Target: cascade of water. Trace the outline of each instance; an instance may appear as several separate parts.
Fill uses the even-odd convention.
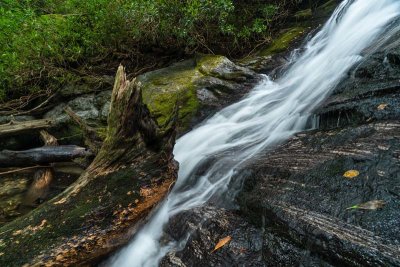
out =
[[[362,60],[361,52],[383,36],[390,23],[400,16],[400,0],[345,0],[339,6],[326,24],[305,46],[304,52],[297,57],[285,73],[277,81],[272,81],[267,77],[242,100],[220,111],[200,126],[179,139],[173,152],[180,165],[178,179],[174,188],[149,221],[136,235],[130,244],[110,260],[109,264],[116,267],[157,266],[161,258],[169,251],[177,247],[178,243],[161,244],[159,241],[163,233],[163,228],[171,217],[184,210],[203,205],[215,194],[226,191],[233,174],[259,152],[286,140],[295,133],[304,130],[313,110],[321,104],[343,78],[351,67]],[[214,158],[207,166],[207,171],[195,176],[196,170],[210,157]]]

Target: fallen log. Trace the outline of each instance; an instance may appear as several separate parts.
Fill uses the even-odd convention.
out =
[[[0,167],[23,167],[33,165],[37,165],[50,163],[57,162],[65,162],[70,161],[76,158],[87,157],[93,155],[92,152],[85,148],[73,145],[65,145],[61,146],[44,146],[39,148],[35,148],[27,150],[19,151],[6,150],[0,151]]]
[[[35,120],[22,122],[10,121],[12,122],[6,124],[0,125],[0,137],[2,137],[14,135],[35,130],[38,130],[50,128],[56,126],[56,125],[55,121],[47,119],[42,119],[40,120]]]
[[[30,213],[11,222],[0,228],[0,238],[2,242],[0,248],[0,266],[88,266],[96,263],[109,253],[128,241],[137,230],[140,224],[157,204],[164,199],[177,176],[177,163],[174,161],[172,151],[175,140],[175,120],[171,120],[171,124],[159,127],[142,100],[142,94],[135,80],[128,82],[123,67],[119,67],[116,77],[112,97],[106,138],[95,159],[75,183],[58,196],[41,205]]]

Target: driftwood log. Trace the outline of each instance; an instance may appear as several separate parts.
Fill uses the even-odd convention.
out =
[[[63,146],[45,146],[38,148],[20,151],[16,151],[6,150],[0,151],[0,167],[24,167],[28,166],[44,164],[56,162],[65,162],[77,158],[91,156],[93,152],[91,152],[85,148],[73,145],[65,145]]]
[[[108,123],[107,137],[93,162],[77,181],[57,197],[43,204],[30,213],[13,221],[0,228],[0,266],[79,266],[93,264],[128,241],[137,228],[150,212],[167,194],[177,175],[177,164],[173,159],[172,150],[175,139],[174,120],[168,126],[159,127],[142,101],[142,97],[135,80],[128,81],[123,67],[119,67],[115,81]]]
[[[23,122],[10,121],[12,122],[6,124],[0,125],[0,137],[2,137],[14,135],[18,134],[35,130],[38,130],[50,128],[56,126],[56,123],[52,120],[46,119],[43,119],[39,120],[35,120]]]

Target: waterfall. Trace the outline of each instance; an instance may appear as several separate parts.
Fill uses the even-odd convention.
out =
[[[169,196],[156,210],[149,221],[135,236],[131,243],[112,258],[107,264],[114,267],[157,266],[164,255],[186,241],[177,242],[159,242],[163,234],[163,229],[171,217],[185,210],[204,205],[212,197],[227,191],[233,175],[258,153],[283,142],[298,132],[305,129],[314,111],[328,96],[354,65],[363,61],[362,52],[387,34],[387,30],[400,14],[400,0],[345,0],[338,7],[323,28],[304,46],[301,55],[296,56],[280,78],[273,81],[266,76],[244,99],[220,111],[197,128],[177,140],[174,152],[175,158],[181,164],[177,182]],[[196,173],[201,166],[203,171]]]

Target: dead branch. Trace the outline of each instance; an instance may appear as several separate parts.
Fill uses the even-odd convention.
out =
[[[34,130],[37,130],[50,128],[56,126],[56,125],[55,121],[47,119],[42,119],[40,120],[35,120],[22,122],[10,121],[12,122],[6,124],[0,125],[0,137],[15,135],[27,132]]]

